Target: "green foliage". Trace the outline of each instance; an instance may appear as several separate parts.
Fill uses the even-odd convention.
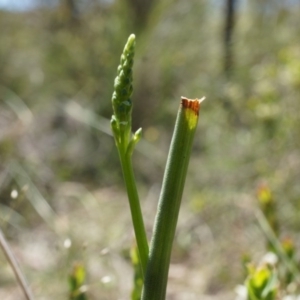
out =
[[[279,228],[279,221],[277,217],[278,212],[276,208],[276,204],[270,188],[265,184],[258,187],[257,194],[262,215],[258,219],[261,226],[265,234],[267,252],[259,266],[255,267],[249,263],[249,256],[245,262],[245,266],[247,267],[248,275],[245,285],[247,292],[247,300],[262,300],[266,299],[270,300],[277,299],[278,295],[292,297],[297,295],[300,277],[299,276],[299,264],[296,257],[296,250],[294,242],[291,238],[286,238],[281,240]]]
[[[131,212],[138,248],[139,261],[144,281],[144,285],[142,295],[142,299],[149,300],[164,300],[165,298],[171,253],[184,186],[195,133],[197,126],[200,106],[201,100],[197,99],[193,100],[182,97],[179,108],[168,158],[162,187],[161,196],[159,201],[151,243],[151,251],[148,250],[148,243],[134,177],[131,164],[131,157],[135,144],[139,141],[141,134],[141,130],[138,130],[131,139],[131,110],[132,106],[130,98],[132,91],[132,72],[135,42],[135,36],[131,35],[128,39],[123,51],[117,77],[115,80],[114,91],[112,100],[114,115],[112,116],[111,125],[117,148],[118,149],[129,201]],[[133,294],[134,298],[139,291],[135,287]]]
[[[299,280],[299,265],[297,261],[296,254],[296,249],[293,240],[290,238],[286,238],[282,239],[279,229],[279,222],[277,214],[276,204],[270,188],[266,185],[261,185],[258,190],[258,194],[259,204],[261,209],[267,225],[270,230],[266,232],[267,251],[270,251],[274,253],[279,261],[277,267],[279,275],[278,276],[281,283],[281,288],[286,289],[290,284]]]

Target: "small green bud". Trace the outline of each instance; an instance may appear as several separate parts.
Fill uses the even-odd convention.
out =
[[[142,136],[142,128],[140,128],[134,133],[133,140],[136,144],[141,138]]]
[[[128,148],[127,153],[131,155],[133,152],[134,148],[141,138],[142,136],[142,128],[139,128],[134,134],[129,144]]]
[[[111,126],[113,133],[114,136],[117,140],[119,129],[118,123],[114,115],[113,115],[111,119]]]

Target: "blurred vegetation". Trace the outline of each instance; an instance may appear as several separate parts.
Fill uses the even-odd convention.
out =
[[[173,264],[170,271],[169,299],[199,299],[199,295],[207,295],[207,299],[233,299],[234,286],[244,279],[240,259],[247,251],[255,261],[263,254],[265,241],[254,215],[257,204],[255,189],[261,184],[268,183],[276,200],[277,216],[282,236],[288,234],[294,242],[299,229],[300,189],[300,114],[300,68],[299,23],[300,7],[298,2],[273,0],[236,1],[235,21],[230,43],[232,57],[229,76],[224,70],[224,51],[225,1],[192,0],[128,1],[72,0],[48,6],[44,4],[33,10],[22,12],[0,10],[0,226],[8,238],[37,299],[68,299],[68,274],[75,261],[83,261],[88,275],[87,293],[90,299],[129,299],[133,276],[131,264],[122,254],[129,249],[133,238],[117,155],[107,122],[111,115],[111,97],[115,72],[124,43],[131,32],[137,33],[133,102],[133,128],[143,127],[144,137],[134,160],[148,230],[152,226],[162,175],[180,96],[192,98],[206,96],[208,100],[203,104],[173,254]],[[18,288],[4,258],[0,252],[0,299],[20,299]],[[299,241],[294,248],[299,249]]]

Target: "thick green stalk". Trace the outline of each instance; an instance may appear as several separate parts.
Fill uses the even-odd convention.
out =
[[[143,276],[145,273],[148,257],[148,243],[144,224],[137,190],[132,166],[131,157],[133,151],[136,144],[139,140],[141,136],[141,129],[139,129],[133,136],[131,132],[131,120],[132,104],[131,97],[133,89],[132,86],[132,71],[135,48],[135,35],[130,35],[122,53],[116,79],[115,78],[114,91],[112,97],[112,104],[114,113],[111,120],[111,125],[116,144],[118,150],[128,196],[135,233]]]
[[[142,300],[164,300],[166,292],[167,282],[172,246],[176,228],[177,222],[184,186],[191,150],[194,136],[198,120],[198,116],[201,100],[192,100],[182,97],[181,103],[178,114],[166,166],[160,198],[154,228],[153,236],[151,241],[150,250],[143,291],[142,296]]]

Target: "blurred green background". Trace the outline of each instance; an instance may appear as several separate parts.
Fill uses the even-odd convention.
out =
[[[128,253],[134,241],[129,211],[116,149],[110,133],[111,99],[114,79],[122,50],[129,34],[136,33],[137,42],[134,72],[133,115],[133,129],[143,127],[143,139],[134,155],[134,163],[147,229],[150,236],[164,168],[180,97],[199,98],[206,96],[207,100],[203,103],[186,185],[174,248],[168,290],[168,300],[217,299],[235,299],[234,287],[245,280],[241,259],[246,253],[258,260],[264,252],[264,238],[254,214],[257,208],[256,189],[261,183],[269,185],[276,199],[282,234],[293,238],[299,230],[300,188],[300,43],[300,1],[275,0],[227,1],[189,0],[53,0],[18,1],[14,0],[0,10],[0,226],[6,236],[37,299],[68,299],[68,276],[75,262],[83,262],[87,269],[87,288],[90,299],[129,299],[133,275]],[[6,259],[0,252],[0,299],[9,300],[23,299]]]

